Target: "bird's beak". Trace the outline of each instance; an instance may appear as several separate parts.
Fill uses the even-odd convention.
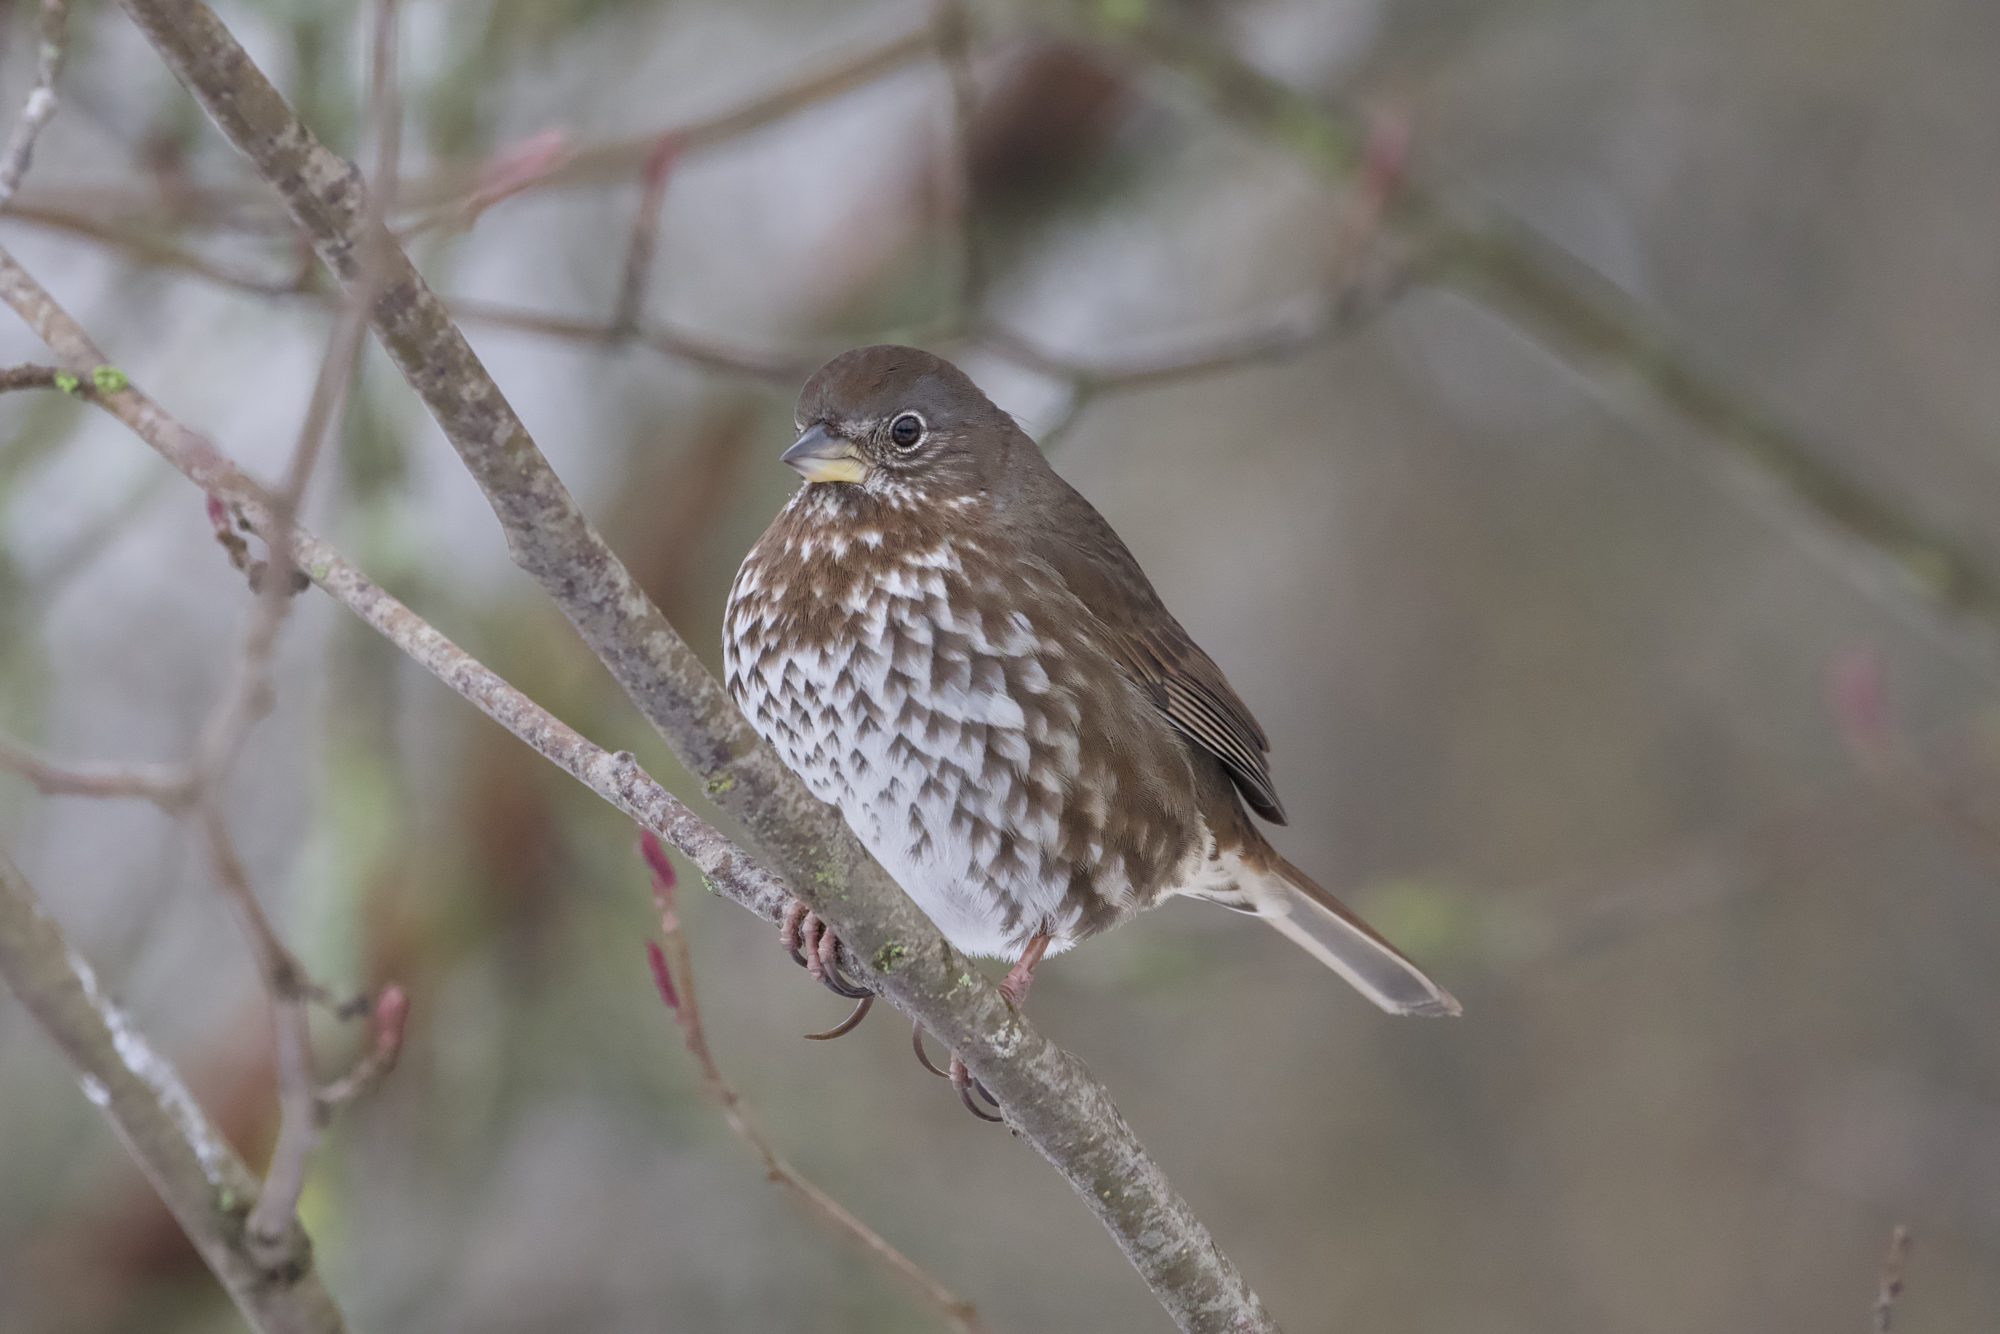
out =
[[[859,483],[865,479],[868,469],[866,460],[851,440],[830,433],[824,424],[814,424],[789,448],[781,455],[781,461],[791,466],[810,483],[838,482]]]

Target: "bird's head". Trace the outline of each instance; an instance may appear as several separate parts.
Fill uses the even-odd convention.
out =
[[[909,347],[882,345],[853,349],[834,358],[812,375],[801,392],[795,416],[800,436],[781,458],[811,483],[860,486],[868,490],[922,499],[973,494],[990,487],[1016,443],[1026,443],[1011,419],[992,403],[961,370],[937,356]]]

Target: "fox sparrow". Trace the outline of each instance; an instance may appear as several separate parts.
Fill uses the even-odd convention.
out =
[[[845,352],[812,375],[797,402],[798,439],[781,457],[807,479],[742,563],[724,617],[727,688],[753,724],[819,798],[834,805],[871,853],[960,951],[1014,961],[1005,989],[1019,1002],[1038,962],[1175,894],[1205,899],[1265,920],[1391,1014],[1456,1015],[1460,1006],[1385,940],[1269,845],[1248,814],[1285,822],[1267,765],[1268,739],[1215,665],[1167,610],[1132,555],[1099,513],[1053,471],[1035,444],[954,365],[917,349],[881,345]],[[786,923],[786,945],[831,986],[854,995],[823,926],[801,911]],[[962,1096],[969,1082],[953,1061]]]

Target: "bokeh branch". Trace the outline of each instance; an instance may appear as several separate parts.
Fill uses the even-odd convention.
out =
[[[0,977],[74,1066],[86,1097],[105,1114],[187,1236],[252,1327],[261,1334],[341,1334],[347,1327],[339,1309],[309,1266],[276,1275],[252,1250],[244,1228],[245,1214],[260,1190],[258,1181],[203,1112],[172,1068],[102,993],[88,964],[71,949],[55,922],[44,913],[28,883],[4,852],[0,852]],[[304,1233],[294,1233],[294,1246],[306,1252]]]
[[[295,588],[287,534],[304,499],[327,428],[334,417],[360,348],[375,260],[370,255],[355,297],[337,320],[285,477],[271,500],[277,539],[253,582],[257,596],[226,690],[202,726],[191,757],[176,770],[128,769],[125,774],[64,771],[11,743],[0,743],[0,764],[18,761],[24,775],[47,791],[83,796],[141,796],[191,820],[200,834],[215,876],[249,946],[270,1006],[279,1102],[278,1133],[267,1171],[242,1226],[244,1249],[274,1280],[288,1282],[311,1269],[310,1247],[296,1216],[328,1108],[313,1067],[309,1004],[325,997],[279,936],[258,898],[228,828],[220,793],[253,728],[271,707],[270,660]],[[46,333],[51,347],[80,366],[74,370],[27,366],[0,373],[0,388],[51,387],[103,403],[128,391],[124,374],[106,365],[82,330],[57,318],[61,313],[10,255],[0,250],[0,296]],[[377,167],[387,179],[395,176],[397,104],[393,88],[394,0],[377,0],[369,97],[381,142]],[[50,84],[61,63],[62,13],[52,4],[44,13],[44,77]],[[22,127],[39,131],[38,102],[32,99]],[[24,167],[34,135],[27,133],[17,154]],[[370,1081],[348,1076],[357,1091]],[[52,88],[43,112],[54,111]]]
[[[68,41],[67,28],[69,0],[41,0],[39,15],[36,81],[4,147],[0,149],[0,212],[5,212],[31,163],[36,142],[58,108],[57,81],[66,58]]]
[[[1903,1291],[1905,1270],[1911,1243],[1910,1233],[1905,1225],[1897,1224],[1892,1230],[1879,1275],[1877,1295],[1872,1310],[1874,1334],[1892,1334],[1896,1307]]]
[[[273,495],[207,440],[173,418],[139,388],[130,384],[92,398],[194,484],[240,518],[249,531],[269,545],[288,542],[291,565],[416,662],[520,739],[695,861],[719,893],[775,924],[792,898],[787,887],[642,771],[630,753],[605,751],[562,723],[395,599],[335,549],[298,524],[282,524]],[[186,766],[64,764],[0,736],[0,766],[17,771],[48,794],[141,797],[171,809],[191,801],[192,776]],[[4,249],[0,249],[0,299],[13,306],[57,352],[81,350],[82,360],[98,357],[94,342]]]
[[[870,859],[829,809],[816,802],[763,745],[577,506],[435,295],[398,247],[388,255],[372,321],[385,349],[418,393],[494,507],[515,561],[542,584],[642,712],[725,809],[748,826],[798,895],[835,927],[883,992],[956,1050],[1000,1100],[1013,1127],[1065,1175],[1113,1235],[1177,1323],[1189,1330],[1274,1328],[1261,1304],[1083,1066],[1033,1031]],[[282,195],[294,219],[345,286],[357,282],[361,250],[379,239],[366,228],[366,195],[353,168],[319,143],[210,10],[195,0],[124,0],[125,7],[229,140]]]
[[[258,487],[213,449],[195,450],[193,433],[180,429],[147,438],[164,457],[214,494],[229,497],[253,532],[271,544],[290,544],[274,564],[295,562],[328,592],[479,708],[637,821],[648,839],[667,838],[694,860],[716,891],[773,922],[791,899],[782,885],[642,771],[628,754],[606,752],[561,723],[372,583],[335,550],[282,517]],[[767,1171],[822,1221],[856,1241],[900,1281],[938,1309],[952,1327],[973,1334],[986,1329],[974,1309],[788,1164],[753,1124],[715,1065],[701,1027],[686,943],[668,899],[663,898],[663,930],[680,984],[663,983],[709,1087],[722,1103],[729,1123],[764,1159]],[[54,762],[0,738],[0,766],[15,768],[47,793],[144,797],[172,807],[192,800],[190,773],[144,766],[76,768]],[[315,1112],[349,1101],[387,1073],[399,1052],[407,1001],[393,985],[373,1004],[374,1045],[347,1076],[315,1093]],[[288,1225],[312,1140],[285,1154],[282,1133],[271,1178],[258,1198],[288,1201],[275,1216]],[[656,841],[647,846],[658,895],[671,895],[671,869]],[[247,893],[240,864],[224,843],[217,854],[241,892]]]
[[[1529,227],[1501,213],[1454,198],[1413,180],[1397,190],[1384,222],[1437,260],[1425,270],[1430,280],[1458,290],[1516,324],[1604,385],[1634,384],[1693,430],[1686,437],[1704,466],[1721,465],[1725,481],[1749,481],[1760,495],[1775,495],[1807,533],[1833,535],[1850,558],[1837,565],[1865,591],[1899,586],[1951,621],[1976,626],[1988,669],[2000,660],[2000,577],[1960,542],[1843,470],[1820,448],[1745,391],[1710,369],[1613,283]],[[1224,44],[1144,6],[1103,7],[1098,32],[1176,74],[1215,110],[1339,181],[1348,181],[1368,163],[1369,126],[1359,113],[1320,101],[1259,70]]]

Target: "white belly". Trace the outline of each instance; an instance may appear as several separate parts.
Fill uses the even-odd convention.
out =
[[[913,562],[897,577],[856,596],[837,633],[817,644],[793,646],[781,600],[763,597],[753,575],[740,576],[728,614],[728,671],[736,696],[755,726],[819,798],[835,805],[869,851],[960,951],[985,957],[1014,957],[1034,932],[1051,930],[1057,950],[1068,946],[1080,909],[1065,903],[1071,866],[1059,853],[1059,810],[1078,799],[1074,700],[1052,679],[1043,655],[1052,652],[1018,611],[995,638],[973,617],[956,617],[944,599],[941,570]]]

